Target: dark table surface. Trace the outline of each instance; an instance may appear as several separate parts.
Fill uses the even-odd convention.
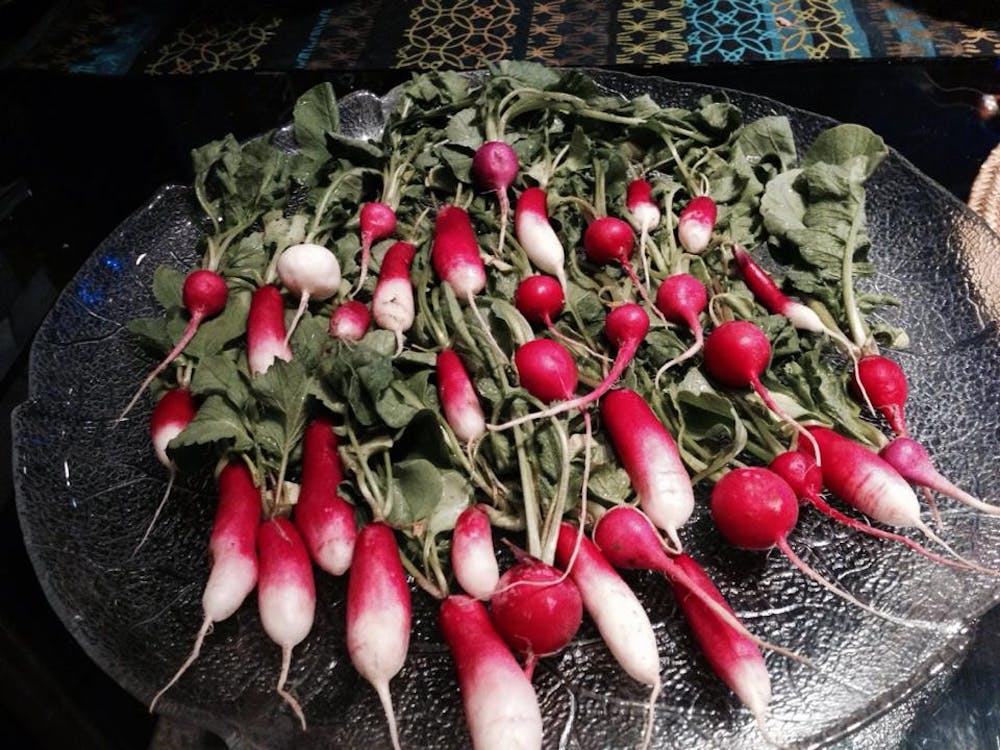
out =
[[[60,290],[100,240],[165,182],[190,182],[189,149],[230,132],[242,139],[286,121],[297,95],[319,80],[331,80],[339,96],[360,87],[381,93],[408,76],[403,70],[344,74],[299,71],[239,73],[206,76],[101,78],[24,72],[0,72],[0,450],[10,454],[10,410],[27,395],[27,353],[33,333]],[[641,72],[739,89],[874,129],[916,166],[964,201],[982,162],[1000,140],[1000,121],[981,118],[976,110],[980,93],[1000,92],[1000,72],[995,61],[980,60],[792,63],[707,67],[665,67]],[[154,722],[143,707],[92,664],[46,604],[23,547],[14,506],[10,464],[4,462],[0,484],[0,736],[20,748],[141,748],[147,746]],[[983,620],[965,663],[940,679],[939,689],[904,717],[907,748],[997,748],[1000,738],[1000,615],[996,609]]]

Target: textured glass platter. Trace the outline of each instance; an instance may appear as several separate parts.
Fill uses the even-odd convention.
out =
[[[167,481],[148,444],[149,398],[114,430],[111,423],[150,365],[123,328],[130,318],[157,313],[150,289],[153,270],[164,261],[187,269],[197,252],[203,226],[190,188],[169,185],[100,244],[63,294],[37,335],[31,354],[31,397],[14,415],[18,509],[29,552],[51,604],[92,658],[141,701],[147,702],[184,660],[201,620],[200,597],[208,566],[206,544],[214,511],[213,488],[207,477],[182,477],[149,540],[135,556],[133,552]],[[832,744],[888,711],[922,686],[966,646],[968,624],[996,601],[1000,588],[995,580],[944,568],[901,548],[844,530],[811,511],[803,511],[791,545],[806,560],[860,597],[899,616],[941,624],[937,631],[897,626],[854,610],[797,575],[782,556],[733,551],[719,540],[702,501],[684,537],[753,632],[813,659],[816,669],[767,654],[774,692],[769,729],[795,747]],[[868,184],[867,212],[878,274],[869,284],[904,301],[884,314],[911,333],[911,348],[894,355],[909,375],[909,424],[947,476],[989,502],[1000,499],[1000,338],[995,327],[1000,296],[1000,240],[965,207],[893,152]],[[383,748],[389,741],[375,692],[352,670],[344,646],[344,581],[317,575],[317,619],[311,634],[296,650],[289,682],[310,723],[306,734],[273,689],[281,657],[259,626],[254,596],[208,637],[199,660],[159,704],[158,710],[223,736],[233,748]],[[661,748],[764,748],[750,716],[708,670],[659,576],[629,575],[657,628],[665,687],[656,709],[654,745]],[[620,671],[591,626],[585,623],[577,641],[560,656],[541,661],[534,680],[546,721],[545,747],[597,749],[638,746],[647,691]],[[408,663],[392,684],[404,747],[446,749],[468,746],[452,665],[437,631],[435,607],[427,596],[414,593],[414,629]],[[986,565],[1000,567],[999,522],[944,501],[942,534],[960,551]],[[604,85],[627,96],[647,93],[663,105],[690,106],[708,89],[656,79],[598,73]],[[831,121],[762,98],[729,92],[748,120],[775,114],[789,116],[801,148]],[[376,136],[388,102],[362,91],[341,101],[345,130],[352,136]]]

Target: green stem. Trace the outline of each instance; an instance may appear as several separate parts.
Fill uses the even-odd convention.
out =
[[[542,548],[539,530],[540,513],[536,496],[533,471],[524,446],[525,438],[520,426],[514,425],[513,431],[519,470],[526,530],[526,540],[528,553],[535,557],[540,557]]]
[[[558,417],[553,417],[551,421],[557,434],[563,459],[563,465],[555,496],[544,521],[541,538],[541,560],[548,565],[553,564],[561,519],[565,511],[568,494],[571,461],[569,443],[566,431]]]
[[[447,595],[447,589],[443,590],[439,588],[400,550],[400,558],[404,568],[414,579],[415,583],[436,599],[443,600]]]
[[[853,258],[856,240],[863,214],[863,203],[859,202],[858,207],[854,214],[848,234],[842,259],[842,277],[841,281],[845,310],[851,335],[856,345],[860,348],[864,347],[868,338],[867,330],[862,316],[857,306],[853,281]]]

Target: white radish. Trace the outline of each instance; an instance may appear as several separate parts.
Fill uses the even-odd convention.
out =
[[[341,270],[339,262],[333,253],[321,245],[310,243],[304,243],[291,246],[285,250],[279,258],[276,266],[278,275],[286,289],[300,297],[300,302],[285,339],[289,340],[306,309],[310,299],[321,301],[329,299],[339,291],[341,284]]]

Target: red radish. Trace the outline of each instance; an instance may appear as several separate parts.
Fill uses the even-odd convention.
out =
[[[936,562],[954,567],[965,569],[978,569],[989,573],[986,569],[949,559],[930,551],[915,541],[902,535],[877,528],[845,515],[828,504],[821,495],[822,487],[822,472],[809,455],[796,451],[789,451],[778,456],[772,461],[768,468],[784,479],[802,501],[809,503],[822,513],[849,527],[875,537],[901,543]]]
[[[674,582],[673,589],[679,606],[712,669],[738,697],[754,716],[765,738],[764,722],[771,697],[771,682],[761,653],[754,641],[735,630],[688,588]],[[675,565],[680,568],[702,593],[707,595],[734,617],[733,611],[705,571],[693,558],[683,554],[674,559]]]
[[[471,167],[471,173],[477,185],[496,193],[500,205],[498,253],[503,251],[509,207],[508,190],[516,178],[519,170],[518,154],[504,141],[488,141],[479,147],[474,154]]]
[[[642,298],[651,308],[656,309],[649,297],[649,293],[645,285],[641,283],[632,267],[630,258],[635,248],[634,234],[629,224],[615,217],[601,217],[590,223],[584,233],[583,242],[586,255],[592,262],[603,265],[615,262],[619,263]]]
[[[143,392],[153,381],[184,349],[195,335],[202,321],[219,314],[225,307],[228,294],[228,290],[225,279],[214,271],[199,269],[188,274],[182,287],[182,302],[189,315],[189,321],[181,337],[164,359],[149,373],[116,421],[121,421],[133,407]]]
[[[403,350],[403,334],[410,329],[414,321],[414,300],[412,283],[410,277],[410,267],[416,250],[412,244],[400,241],[388,249],[381,264],[378,281],[372,296],[372,316],[378,326],[395,334],[397,341],[397,355]]]
[[[513,358],[521,385],[534,396],[546,403],[561,400],[569,400],[575,395],[578,379],[578,373],[576,365],[571,355],[564,346],[550,339],[534,339],[518,347]]]
[[[530,750],[542,747],[542,718],[534,688],[509,649],[494,629],[483,603],[466,596],[452,595],[442,602],[440,610],[441,630],[455,664],[467,723],[474,750]]]
[[[543,411],[534,412],[499,425],[490,425],[488,429],[500,431],[531,420],[550,417],[575,408],[581,409],[601,398],[615,383],[631,361],[649,329],[649,317],[642,307],[633,303],[627,303],[612,310],[607,316],[605,322],[605,334],[618,351],[609,373],[601,383],[588,394],[561,402]],[[518,369],[521,377],[525,377],[524,373],[533,366],[552,363],[535,362],[526,356]],[[571,374],[564,372],[560,379],[562,386],[571,383]],[[541,380],[545,375],[536,378],[529,376],[529,380]]]
[[[167,448],[170,442],[181,433],[194,418],[197,409],[190,391],[182,386],[166,392],[156,404],[150,419],[150,427],[151,439],[157,459],[169,472],[167,487],[143,536],[134,551],[138,551],[146,541],[170,495],[176,477],[177,467],[167,454]]]
[[[251,374],[258,375],[265,373],[277,358],[287,362],[291,361],[292,355],[287,339],[284,315],[284,301],[280,292],[274,285],[267,284],[260,287],[253,294],[247,320],[247,357]]]
[[[661,366],[656,375],[655,382],[658,388],[660,378],[669,369],[695,355],[703,347],[703,331],[700,321],[700,315],[705,310],[708,301],[706,287],[693,275],[681,273],[672,275],[664,279],[657,291],[656,306],[668,322],[687,325],[695,337],[695,343],[683,353]]]
[[[847,591],[827,579],[798,557],[790,547],[787,537],[798,520],[798,499],[792,488],[777,474],[761,467],[748,467],[731,470],[718,481],[713,489],[710,508],[713,520],[724,538],[736,547],[749,550],[768,550],[775,547],[784,554],[795,567],[830,592],[872,614],[900,625],[913,626],[917,623],[890,615],[863,603]],[[855,467],[846,466],[848,471]]]
[[[151,713],[160,698],[184,673],[198,657],[204,639],[215,623],[226,619],[237,611],[256,584],[258,575],[258,561],[255,541],[261,513],[261,495],[246,464],[235,460],[223,468],[218,478],[219,502],[209,542],[211,570],[202,598],[204,618],[189,656],[169,682],[155,695],[150,704]]]
[[[562,309],[565,303],[563,288],[557,280],[550,276],[536,275],[522,279],[515,292],[515,305],[519,312],[530,322],[543,323],[553,337],[571,346],[576,347],[597,358],[604,358],[604,356],[593,351],[583,343],[564,334],[555,327],[553,320]]]
[[[446,348],[437,355],[436,366],[439,398],[446,421],[460,441],[467,443],[477,440],[485,433],[486,425],[483,411],[469,376],[461,360],[455,352]]]
[[[683,248],[688,252],[694,254],[700,254],[706,250],[711,240],[717,217],[717,208],[715,203],[710,197],[704,195],[693,198],[680,213],[678,221],[678,239]]]
[[[453,205],[446,205],[437,214],[431,253],[431,261],[437,275],[453,289],[457,298],[471,301],[473,297],[485,288],[486,282],[485,266],[480,256],[476,237],[469,217],[465,210]]]
[[[278,275],[286,289],[300,297],[300,302],[285,338],[287,343],[306,309],[310,299],[324,301],[332,297],[339,291],[341,283],[341,271],[339,262],[334,254],[323,246],[311,243],[304,243],[291,246],[284,250],[278,260],[276,268]]]
[[[650,283],[649,266],[645,248],[650,233],[661,221],[661,212],[651,196],[652,187],[649,182],[644,179],[635,179],[628,184],[626,194],[626,206],[630,214],[630,220],[635,229],[640,232],[640,240],[639,247],[641,259],[643,264],[645,285],[649,287]]]
[[[485,511],[478,505],[472,505],[464,510],[458,517],[453,534],[450,554],[453,571],[457,582],[467,593],[477,599],[488,600],[496,589],[499,581],[499,570],[494,550],[491,524]]]
[[[904,372],[897,363],[880,355],[869,355],[861,358],[858,363],[854,387],[860,393],[866,393],[872,405],[884,416],[893,432],[904,437],[908,435],[904,417],[904,408],[908,393],[907,383]]]
[[[356,295],[362,288],[366,279],[370,260],[370,253],[372,244],[391,235],[396,230],[397,218],[393,207],[381,202],[367,202],[361,208],[359,218],[361,245],[361,262],[358,282],[352,294]]]
[[[710,376],[723,385],[732,388],[751,387],[771,411],[794,428],[813,445],[818,464],[822,462],[819,449],[811,433],[779,407],[761,381],[760,376],[768,366],[771,356],[771,346],[764,332],[752,322],[736,320],[724,323],[710,332],[704,346],[704,365]]]
[[[915,484],[923,486],[983,512],[994,515],[1000,515],[1000,507],[984,502],[959,488],[942,475],[934,466],[925,448],[917,442],[907,437],[900,436],[894,439],[880,451],[879,455],[905,479]]]
[[[646,612],[632,590],[588,538],[578,538],[577,528],[567,523],[561,523],[556,551],[557,564],[565,569],[572,558],[574,564],[568,570],[570,577],[579,589],[584,606],[611,652],[622,668],[634,679],[651,688],[647,728],[644,735],[643,747],[647,747],[651,737],[654,715],[652,710],[662,685],[659,672],[659,654],[655,635]]]
[[[496,592],[491,599],[491,616],[495,629],[514,650],[525,656],[525,670],[530,679],[537,658],[557,653],[567,646],[578,630],[582,620],[582,599],[577,586],[557,569],[538,560],[528,558],[508,569],[501,577]]]
[[[349,300],[338,306],[331,316],[329,328],[330,335],[337,340],[348,342],[356,342],[361,340],[366,334],[370,325],[371,317],[368,306],[358,300]]]
[[[266,633],[282,650],[282,663],[276,691],[290,706],[305,730],[306,720],[299,703],[285,688],[291,661],[292,651],[309,633],[314,621],[316,600],[314,579],[310,558],[305,546],[294,525],[285,518],[273,518],[260,523],[257,540],[260,563],[260,576],[258,588],[258,607],[262,625]]]
[[[564,290],[567,284],[565,269],[565,254],[563,246],[549,221],[547,210],[547,195],[541,188],[531,187],[522,192],[517,202],[515,213],[515,233],[519,242],[533,265],[545,273],[555,277]]]
[[[617,453],[636,491],[639,505],[655,526],[665,532],[677,551],[683,548],[677,531],[690,519],[694,506],[694,495],[690,479],[685,469],[673,438],[640,395],[633,390],[619,389],[606,394],[601,405],[601,418]]]
[[[410,636],[411,612],[410,594],[392,529],[382,522],[373,522],[362,529],[357,539],[347,590],[346,637],[348,653],[354,667],[376,690],[386,715],[393,748],[399,750],[399,741],[389,682],[402,668],[406,658]]]
[[[338,495],[338,486],[343,480],[342,466],[337,449],[338,443],[329,417],[321,416],[313,420],[305,430],[303,442],[302,476],[298,499],[294,511],[294,520],[312,558],[321,569],[333,575],[342,575],[350,566],[357,534],[354,507]]]

